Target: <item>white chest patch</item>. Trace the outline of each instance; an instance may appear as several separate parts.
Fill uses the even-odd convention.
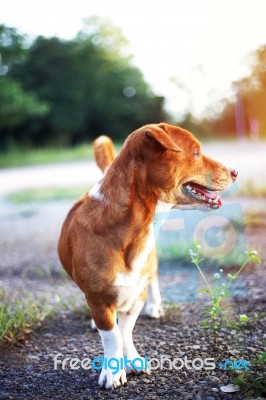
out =
[[[173,203],[167,203],[160,200],[159,200],[156,205],[155,213],[164,212],[170,211],[175,204]]]
[[[105,201],[105,197],[104,196],[101,192],[101,180],[89,190],[88,195],[88,196],[93,198],[99,201],[103,202]]]
[[[139,273],[146,261],[149,255],[155,244],[155,240],[153,226],[151,223],[149,227],[149,232],[146,238],[146,242],[145,245],[142,250],[138,255],[136,259],[134,260],[133,265],[133,271],[136,271],[134,272]]]
[[[154,234],[152,225],[149,226],[149,232],[147,236],[145,245],[134,261],[132,267],[132,271],[128,274],[118,273],[114,284],[118,291],[118,296],[117,307],[118,311],[128,311],[132,306],[134,302],[140,295],[144,289],[148,285],[149,274],[141,275],[141,271],[146,262],[149,255],[155,244]]]

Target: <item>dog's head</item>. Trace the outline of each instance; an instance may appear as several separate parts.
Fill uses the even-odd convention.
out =
[[[157,191],[159,200],[165,203],[171,203],[176,208],[218,209],[222,204],[217,192],[226,190],[235,180],[237,176],[237,172],[224,166],[218,162],[210,158],[205,156],[202,152],[200,143],[190,132],[178,127],[165,124],[154,124],[144,126],[131,135],[137,137],[139,145],[138,150],[141,148],[141,157],[146,169],[147,181],[151,188]]]

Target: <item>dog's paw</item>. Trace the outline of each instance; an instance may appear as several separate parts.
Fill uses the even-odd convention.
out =
[[[132,362],[128,362],[126,370],[127,375],[128,374],[140,374],[144,373],[145,374],[150,375],[151,372],[149,366],[148,361],[149,360],[145,358],[140,356],[139,354],[136,354],[131,357],[127,357],[128,360],[132,360]]]
[[[157,304],[146,304],[145,307],[144,313],[151,318],[157,319],[164,315],[164,312],[162,306]]]
[[[125,384],[127,382],[126,373],[124,369],[119,370],[117,373],[113,374],[113,370],[109,368],[105,369],[102,369],[101,372],[98,382],[99,386],[106,389],[115,389],[120,386]]]

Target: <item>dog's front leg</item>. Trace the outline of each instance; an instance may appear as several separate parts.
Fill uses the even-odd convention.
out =
[[[139,372],[150,373],[149,368],[147,364],[147,359],[140,356],[135,347],[133,341],[132,333],[137,319],[140,312],[144,305],[144,301],[139,298],[133,304],[130,310],[126,312],[119,312],[119,320],[118,324],[123,340],[123,353],[126,357],[128,362],[131,361],[130,365],[127,365],[131,368],[127,368],[127,373],[135,372]]]
[[[102,387],[109,389],[114,389],[121,385],[123,385],[127,382],[125,369],[121,367],[121,360],[123,357],[123,341],[121,333],[116,322],[116,311],[112,308],[103,308],[95,310],[91,306],[91,311],[97,328],[100,334],[104,351],[104,360],[98,383]]]

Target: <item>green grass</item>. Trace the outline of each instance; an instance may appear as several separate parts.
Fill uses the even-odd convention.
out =
[[[80,301],[80,297],[78,296],[73,295],[65,301],[64,297],[60,295],[57,295],[57,305],[56,309],[59,311],[66,310],[79,316],[87,318],[90,318],[90,310],[88,305],[85,301],[81,303]]]
[[[262,212],[252,212],[248,213],[245,213],[244,215],[243,222],[245,227],[254,227],[252,228],[259,227],[265,227],[266,223],[266,213]]]
[[[84,193],[88,191],[90,187],[87,185],[83,186],[63,187],[48,187],[36,189],[28,189],[21,191],[11,193],[7,197],[8,200],[15,204],[23,204],[36,201],[62,200],[67,199],[77,199],[83,195]]]
[[[14,149],[4,153],[0,153],[0,168],[15,167],[19,166],[34,165],[55,163],[75,161],[79,161],[91,159],[93,155],[92,145],[88,144],[66,149],[60,148],[52,148],[37,149],[28,150],[18,149]]]
[[[93,158],[93,149],[92,144],[83,144],[70,148],[53,148],[31,149],[27,150],[18,148],[12,149],[6,152],[0,153],[0,168],[4,168],[24,166],[47,164],[51,164],[55,163],[77,161],[85,161]],[[122,145],[120,142],[115,145],[117,151],[119,151]]]
[[[0,345],[6,342],[16,343],[16,342],[24,339],[27,334],[31,333],[31,328],[38,324],[48,316],[52,316],[53,310],[49,307],[48,307],[44,301],[37,304],[30,299],[22,300],[9,301],[6,291],[0,290]]]
[[[261,198],[262,197],[266,197],[266,186],[259,186],[247,183],[245,186],[240,189],[237,193],[238,196],[253,197]]]
[[[37,328],[41,326],[42,321],[48,317],[52,318],[59,313],[67,311],[86,318],[90,318],[90,311],[88,306],[85,302],[80,304],[80,298],[77,296],[71,296],[67,301],[61,296],[57,295],[56,304],[48,305],[46,299],[39,298],[37,301],[30,298],[27,293],[19,293],[19,297],[17,295],[2,289],[0,289],[0,346],[6,343],[15,344],[20,341],[24,341],[27,335],[31,333]]]

